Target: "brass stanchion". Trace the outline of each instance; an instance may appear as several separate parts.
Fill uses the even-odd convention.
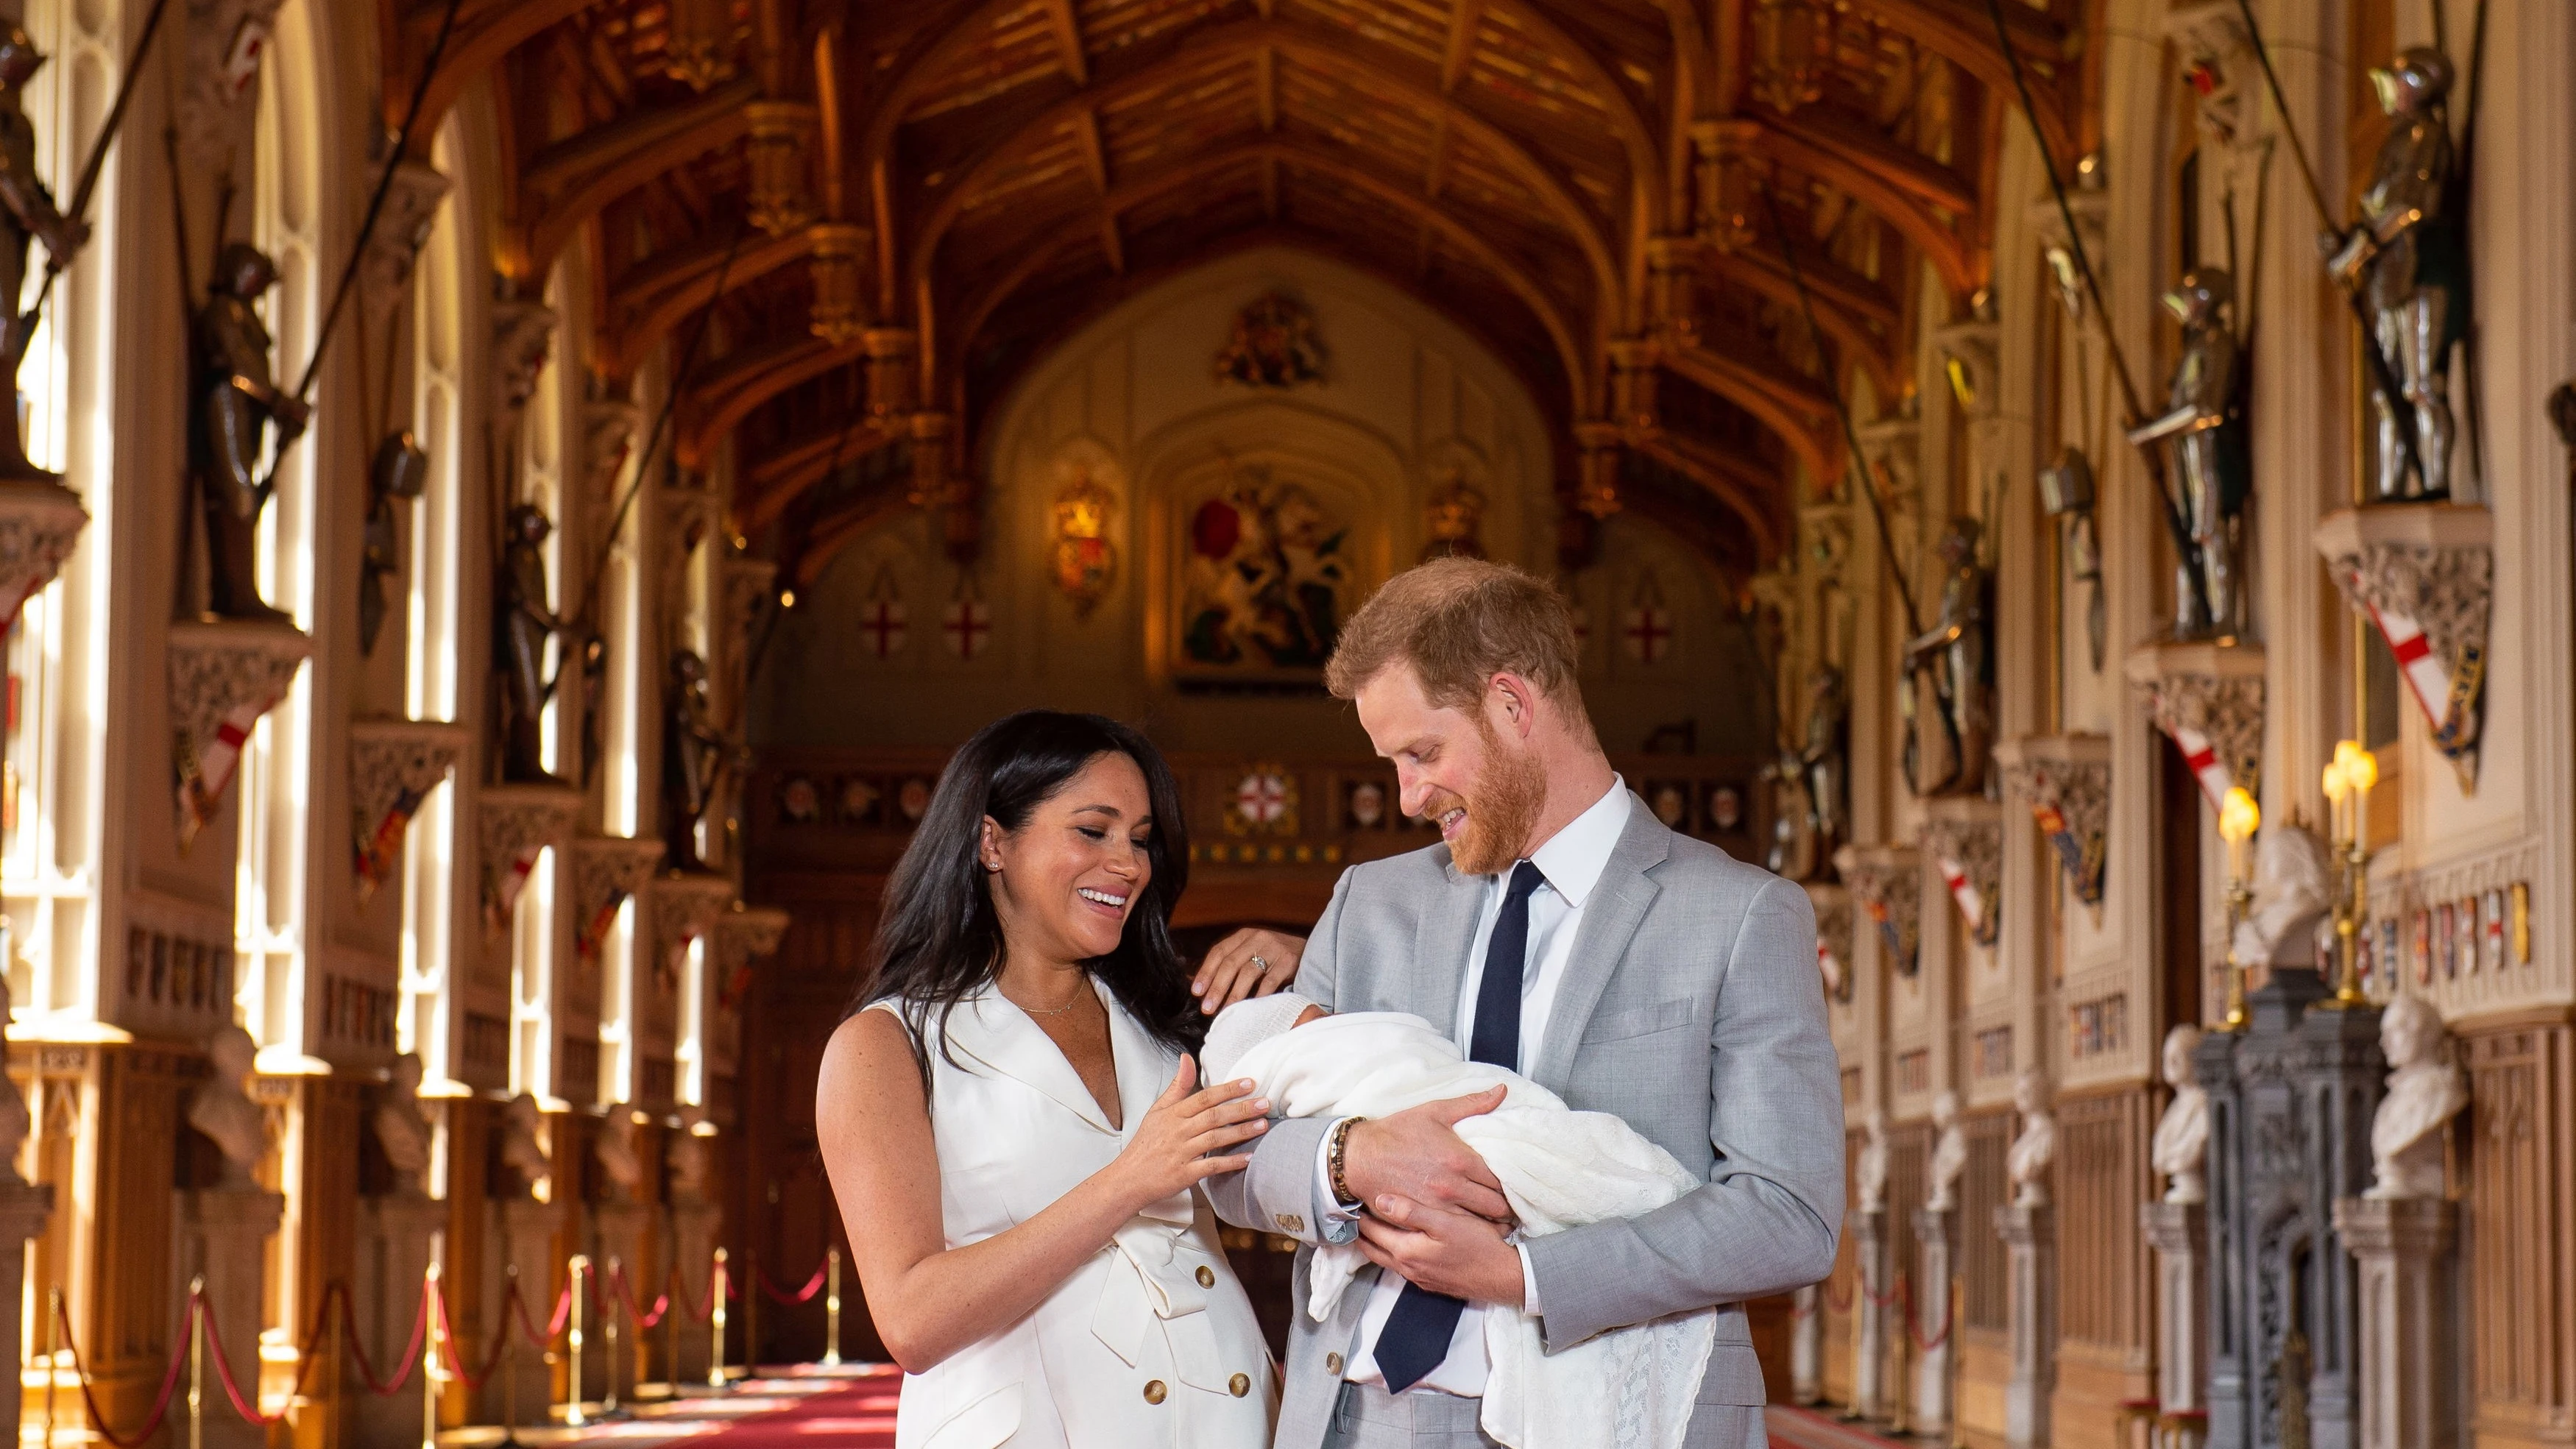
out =
[[[188,1395],[190,1449],[202,1449],[202,1361],[203,1355],[204,1275],[200,1273],[192,1278],[189,1301],[190,1379]]]
[[[63,1299],[60,1287],[48,1288],[46,1370],[44,1413],[45,1434],[44,1443],[48,1449],[55,1445],[58,1367],[60,1360],[60,1326],[63,1316]]]
[[[840,1350],[840,1320],[841,1310],[840,1277],[841,1260],[838,1248],[836,1244],[827,1249],[827,1284],[826,1295],[827,1343],[823,1363],[828,1366],[838,1366],[842,1361]]]
[[[711,1354],[708,1383],[711,1388],[723,1390],[727,1382],[724,1370],[725,1338],[727,1319],[725,1299],[728,1253],[722,1246],[714,1250],[710,1281],[711,1295]]]
[[[504,1383],[503,1406],[504,1436],[493,1449],[523,1449],[522,1441],[516,1439],[516,1350],[507,1311],[500,1315],[501,1354]],[[504,1307],[516,1295],[520,1274],[516,1263],[505,1263],[504,1269],[506,1280]]]
[[[757,1376],[759,1350],[757,1329],[764,1281],[760,1274],[756,1250],[747,1255],[751,1266],[747,1277],[753,1286],[753,1292],[744,1296],[745,1304],[745,1351],[740,1382],[747,1382]]]
[[[580,1427],[586,1423],[582,1386],[582,1358],[584,1346],[584,1286],[589,1267],[588,1257],[576,1254],[569,1260],[569,1326],[568,1335],[569,1363],[568,1374],[569,1398],[564,1417],[567,1426]]]
[[[665,1402],[675,1402],[680,1397],[679,1384],[678,1336],[679,1321],[683,1314],[682,1301],[686,1293],[685,1283],[676,1270],[676,1247],[674,1247],[665,1282],[666,1299],[663,1314],[663,1325],[665,1329]]]
[[[442,1340],[442,1315],[440,1301],[440,1266],[433,1260],[425,1269],[423,1286],[426,1320],[423,1335],[423,1435],[420,1449],[436,1449],[440,1344]]]
[[[617,1294],[612,1292],[608,1297],[608,1316],[603,1325],[605,1340],[605,1380],[600,1411],[596,1417],[603,1420],[623,1417],[618,1396],[621,1306]],[[604,1281],[623,1284],[621,1260],[610,1254]]]

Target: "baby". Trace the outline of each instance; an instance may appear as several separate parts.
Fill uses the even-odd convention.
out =
[[[1282,1116],[1374,1117],[1503,1085],[1507,1095],[1495,1111],[1458,1122],[1456,1134],[1482,1157],[1499,1182],[1525,1236],[1541,1236],[1582,1224],[1645,1214],[1702,1185],[1694,1175],[1612,1113],[1572,1111],[1555,1094],[1513,1071],[1464,1059],[1458,1047],[1419,1016],[1379,1012],[1334,1015],[1292,992],[1241,1001],[1217,1015],[1200,1055],[1205,1080],[1251,1078]],[[1491,1309],[1483,1317],[1492,1370],[1479,1419],[1486,1433],[1515,1449],[1678,1449],[1713,1342],[1715,1309],[1619,1329],[1547,1355],[1535,1317]],[[1307,1309],[1314,1321],[1328,1321],[1365,1257],[1356,1243],[1321,1245],[1310,1262]]]

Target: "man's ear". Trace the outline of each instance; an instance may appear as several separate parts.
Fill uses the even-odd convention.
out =
[[[1517,738],[1528,739],[1537,721],[1537,694],[1526,679],[1508,672],[1498,672],[1492,678],[1490,686],[1503,717],[1503,721]]]

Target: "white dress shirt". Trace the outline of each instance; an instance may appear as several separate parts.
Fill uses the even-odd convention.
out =
[[[1529,857],[1544,879],[1529,899],[1527,957],[1522,983],[1522,1012],[1516,1070],[1526,1073],[1538,1056],[1581,922],[1583,910],[1627,824],[1632,804],[1625,782],[1615,776],[1609,791],[1545,842]],[[1482,1397],[1489,1372],[1481,1305],[1472,1302],[1461,1311],[1446,1357],[1415,1386],[1464,1397]],[[1507,894],[1510,870],[1490,876],[1459,995],[1453,1038],[1461,1043],[1470,1041],[1489,939]],[[1351,1382],[1381,1384],[1385,1381],[1374,1359],[1374,1346],[1406,1283],[1394,1273],[1381,1273],[1364,1308],[1356,1351],[1349,1356],[1344,1377]],[[1346,1224],[1357,1215],[1341,1211],[1329,1180],[1330,1132],[1318,1156],[1316,1200],[1329,1220]],[[1523,1248],[1524,1312],[1539,1313],[1540,1307],[1527,1253]]]

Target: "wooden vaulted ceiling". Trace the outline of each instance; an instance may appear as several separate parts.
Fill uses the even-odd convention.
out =
[[[938,446],[968,473],[976,429],[1046,347],[1129,293],[1230,250],[1284,242],[1358,266],[1417,296],[1486,340],[1551,416],[1568,505],[1633,506],[1672,525],[1732,572],[1759,567],[1786,545],[1796,470],[1830,488],[1844,461],[1832,397],[1857,372],[1900,394],[1920,285],[1960,312],[1987,279],[1997,140],[2012,117],[2010,74],[1982,0],[465,0],[430,92],[432,120],[486,73],[496,80],[509,182],[495,264],[526,295],[577,240],[594,247],[594,373],[612,391],[661,343],[705,337],[679,407],[678,461],[698,467],[728,435],[738,447],[738,527],[791,521],[799,538],[843,538],[919,489],[886,455]],[[2004,0],[2006,31],[2036,90],[2042,128],[2062,163],[2085,141],[2084,0]],[[392,35],[387,97],[408,96],[447,0],[381,0]],[[1791,280],[1792,259],[1815,299],[1818,346]],[[915,411],[943,414],[944,434],[915,426]]]

